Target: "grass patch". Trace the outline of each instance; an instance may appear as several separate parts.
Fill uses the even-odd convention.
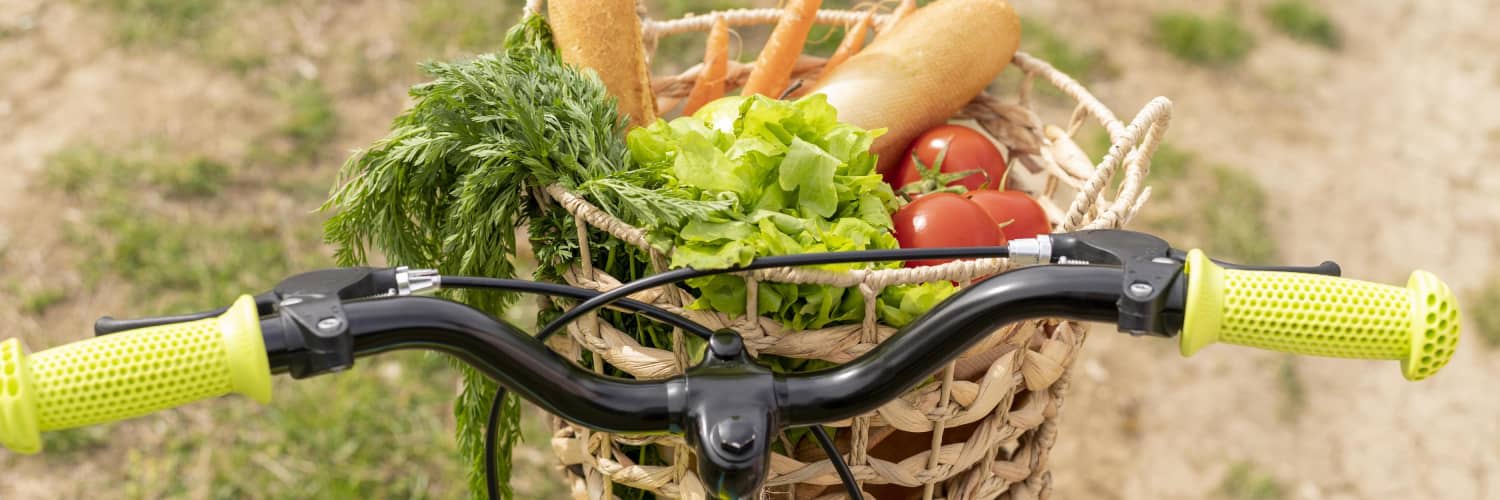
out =
[[[1466,309],[1467,314],[1471,316],[1479,338],[1486,346],[1491,348],[1500,347],[1500,272],[1490,277],[1476,295],[1470,307]]]
[[[1254,46],[1253,36],[1242,27],[1238,18],[1228,13],[1208,17],[1186,12],[1169,12],[1155,15],[1152,23],[1156,43],[1179,59],[1192,63],[1209,66],[1226,66],[1242,61]]]
[[[110,434],[108,425],[96,426],[50,431],[42,434],[44,451],[46,455],[80,452],[98,449],[108,445]]]
[[[434,0],[416,3],[417,12],[409,19],[406,30],[408,38],[420,48],[424,58],[437,55],[449,57],[468,53],[497,51],[502,48],[506,29],[518,21],[521,2],[501,2],[485,0]]]
[[[107,12],[115,16],[114,28],[117,39],[124,44],[139,44],[172,45],[201,38],[211,33],[223,16],[228,3],[224,0],[86,0],[82,3],[88,7]]]
[[[77,234],[81,244],[93,246],[91,253],[97,257],[84,266],[92,278],[112,276],[129,283],[135,303],[156,305],[154,313],[203,309],[231,303],[238,295],[269,289],[277,280],[294,272],[292,255],[296,250],[285,245],[286,240],[316,241],[315,230],[285,227],[270,221],[244,221],[215,216],[188,216],[180,211],[157,212],[121,204],[110,211],[93,214],[88,221],[88,229]]]
[[[1277,386],[1280,391],[1282,399],[1278,412],[1282,421],[1290,423],[1296,421],[1306,409],[1307,401],[1307,390],[1297,366],[1296,357],[1292,356],[1283,356],[1277,370]]]
[[[1237,462],[1230,467],[1219,487],[1219,492],[1223,497],[1234,500],[1280,500],[1287,497],[1287,489],[1280,480],[1261,470],[1253,464],[1248,462]]]
[[[1215,258],[1248,264],[1272,264],[1278,252],[1275,241],[1271,238],[1265,214],[1268,206],[1265,191],[1256,180],[1241,169],[1226,165],[1206,163],[1192,153],[1163,143],[1153,157],[1147,183],[1153,190],[1152,199],[1132,223],[1132,227],[1164,237],[1177,248],[1200,248]],[[1091,158],[1101,158],[1109,146],[1108,136],[1101,132],[1091,141],[1085,141]],[[1115,181],[1117,186],[1121,176],[1117,175]]]
[[[301,380],[280,377],[274,380],[275,400],[265,407],[241,398],[219,400],[206,407],[208,418],[226,425],[208,427],[183,424],[194,419],[181,412],[153,418],[174,429],[160,445],[132,453],[121,468],[126,475],[123,490],[127,497],[256,498],[458,498],[461,487],[451,432],[450,404],[458,374],[442,358],[414,352],[362,359],[348,372]]]
[[[47,434],[50,455],[67,461],[70,453],[105,453],[97,448],[146,425],[170,430],[141,434],[167,437],[128,451],[99,482],[128,498],[455,498],[467,493],[453,437],[452,405],[458,376],[442,356],[408,353],[361,359],[350,372],[299,381],[277,377],[273,404],[264,407],[235,397],[202,404],[102,430],[95,428]],[[152,192],[191,192],[222,183],[203,181],[224,170],[207,161],[166,161],[176,155],[163,146],[114,153],[91,145],[68,148],[48,162],[45,185],[74,197],[84,215],[68,229],[71,239],[91,258],[80,266],[89,280],[123,287],[130,300],[126,311],[109,311],[125,317],[195,311],[226,304],[239,294],[261,292],[292,273],[328,265],[327,252],[319,245],[320,224],[316,217],[299,209],[287,215],[250,200],[289,197],[310,210],[323,193],[287,195],[287,179],[327,179],[311,173],[244,180],[234,193],[238,199],[161,197]],[[560,496],[559,486],[539,469],[527,471],[536,498]],[[161,174],[149,168],[158,164],[178,165]]]
[[[172,198],[202,198],[217,195],[231,179],[231,169],[221,161],[197,155],[167,155],[160,144],[147,144],[116,153],[88,143],[64,148],[50,157],[43,173],[43,180],[49,185],[71,194],[94,195],[116,194],[144,190],[154,190]]]
[[[43,315],[50,308],[67,300],[69,296],[66,290],[56,287],[44,287],[40,289],[24,292],[21,296],[21,309],[24,313],[35,316]]]
[[[1332,49],[1341,47],[1341,37],[1338,29],[1329,16],[1319,8],[1303,0],[1279,0],[1265,7],[1263,13],[1274,29],[1295,39]]]
[[[1078,49],[1067,39],[1057,34],[1046,25],[1027,19],[1022,19],[1022,36],[1021,49],[1051,64],[1059,70],[1086,84],[1096,79],[1113,77],[1119,70],[1113,65],[1102,51],[1095,49]],[[1049,84],[1038,87],[1055,91]]]
[[[257,162],[281,165],[303,165],[313,163],[321,158],[321,154],[338,132],[338,116],[331,97],[319,80],[298,79],[276,90],[275,95],[285,110],[282,120],[272,127],[270,133],[258,140],[252,147],[251,158]]]

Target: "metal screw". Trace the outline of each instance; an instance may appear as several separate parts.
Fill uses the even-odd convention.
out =
[[[1154,288],[1149,284],[1142,282],[1135,282],[1130,285],[1128,289],[1131,294],[1138,297],[1146,296],[1153,292]]]
[[[317,324],[317,327],[321,330],[332,330],[336,329],[342,325],[342,321],[337,318],[331,317],[320,320]]]

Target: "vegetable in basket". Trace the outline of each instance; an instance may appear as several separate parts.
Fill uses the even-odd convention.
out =
[[[697,200],[672,185],[676,181],[634,166],[624,143],[625,124],[602,80],[563,63],[545,20],[532,15],[508,33],[503,51],[453,63],[431,63],[424,67],[433,80],[411,88],[412,106],[395,119],[388,135],[350,158],[341,172],[340,183],[323,207],[337,212],[325,224],[325,239],[337,246],[336,258],[341,265],[365,264],[369,250],[379,250],[391,262],[439,269],[442,273],[510,278],[516,274],[517,228],[527,227],[538,265],[535,280],[561,281],[561,273],[578,260],[580,245],[591,245],[598,269],[623,278],[635,278],[647,268],[643,256],[622,243],[601,238],[580,243],[569,216],[539,192],[557,184],[632,224],[680,225],[728,206],[727,202]],[[495,384],[466,367],[465,385],[456,405],[460,449],[469,460],[472,491],[484,492],[481,436]],[[501,485],[508,485],[509,449],[519,437],[519,401],[512,396],[504,405],[499,427]],[[511,295],[474,293],[453,296],[496,315],[510,304]],[[643,339],[658,334],[651,326],[628,324],[625,330]],[[538,316],[556,313],[548,306]]]
[[[919,134],[950,119],[988,85],[1006,66],[1019,46],[1020,22],[1012,8],[1002,0],[939,0],[914,12],[882,33],[871,44],[836,68],[811,89],[809,93],[822,93],[839,113],[839,120],[864,128],[885,128],[889,131],[872,145],[872,152],[879,156],[882,172],[900,163],[902,150]]]
[[[874,170],[876,159],[867,149],[881,133],[841,123],[820,94],[793,101],[780,101],[761,96],[731,97],[712,102],[693,115],[632,130],[627,138],[633,159],[643,168],[677,179],[677,187],[696,193],[701,201],[728,201],[732,207],[689,222],[681,228],[652,226],[656,245],[672,248],[672,267],[721,268],[749,263],[756,256],[851,250],[897,248],[890,213],[897,205],[892,190]],[[758,313],[782,322],[795,329],[807,329],[860,320],[864,304],[857,290],[813,285],[762,283],[758,288]],[[689,281],[701,296],[694,306],[736,315],[745,314],[746,290],[742,277],[718,275]],[[882,297],[888,308],[931,307],[947,295],[916,287],[891,287]],[[867,268],[896,267],[894,263],[862,265]],[[902,324],[901,317],[882,317],[887,323]],[[834,265],[827,269],[855,269],[857,265]],[[910,292],[922,303],[911,304]]]
[[[965,126],[950,124],[942,124],[919,135],[907,149],[898,168],[887,172],[887,178],[893,187],[901,189],[912,183],[922,181],[921,171],[925,168],[938,168],[940,172],[950,174],[969,172],[973,173],[946,183],[950,186],[960,185],[971,191],[987,187],[993,189],[1003,189],[1001,183],[1007,171],[1007,158],[986,134]]]

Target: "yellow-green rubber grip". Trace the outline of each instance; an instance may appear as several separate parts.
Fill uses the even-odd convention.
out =
[[[1184,328],[1180,340],[1181,354],[1188,356],[1211,343],[1222,342],[1297,354],[1363,359],[1400,360],[1404,377],[1415,382],[1431,376],[1449,362],[1458,341],[1459,314],[1456,302],[1448,286],[1429,273],[1418,270],[1411,275],[1405,288],[1314,274],[1226,269],[1218,266],[1197,249],[1189,253],[1186,268],[1188,283]]]
[[[16,338],[0,342],[0,445],[19,453],[35,453],[41,449],[40,432],[118,421],[234,392],[264,403],[270,400],[271,378],[256,307],[252,297],[242,296],[221,316],[190,322],[145,328],[79,341],[29,355]]]

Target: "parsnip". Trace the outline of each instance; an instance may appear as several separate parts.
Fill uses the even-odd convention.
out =
[[[564,61],[575,66],[595,70],[612,95],[617,96],[619,112],[623,115],[629,115],[632,125],[646,125],[656,120],[655,100],[651,91],[649,71],[643,48],[641,27],[635,0],[547,0],[548,20],[553,30],[556,44]]]
[[[1021,23],[1012,8],[1003,0],[939,0],[914,12],[884,33],[825,77],[810,93],[823,93],[837,110],[841,121],[867,128],[887,128],[889,132],[876,141],[871,150],[880,155],[881,170],[898,163],[906,145],[922,132],[949,119],[978,94],[1005,68],[1019,46]]]

